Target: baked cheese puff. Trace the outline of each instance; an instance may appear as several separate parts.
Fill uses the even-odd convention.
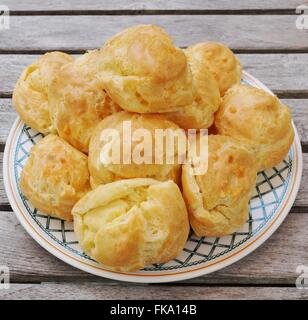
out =
[[[164,114],[166,118],[172,120],[182,128],[187,129],[205,129],[210,127],[214,121],[214,114],[219,107],[221,101],[218,83],[204,62],[193,59],[191,55],[187,54],[188,61],[193,75],[193,85],[196,90],[196,95],[192,104],[179,108],[179,110],[174,112]]]
[[[175,47],[171,39],[164,30],[156,26],[150,25],[140,25],[127,29],[121,32],[106,42],[101,51],[101,54],[103,62],[100,62],[100,77],[104,82],[107,91],[113,100],[124,109],[128,111],[142,113],[160,113],[172,111],[181,107],[192,103],[194,98],[194,89],[192,85],[192,76],[187,61],[186,57],[182,50]]]
[[[241,140],[249,145],[254,150],[258,163],[258,170],[260,171],[274,166],[284,159],[294,139],[294,131],[292,126],[291,115],[288,107],[281,103],[277,97],[268,93],[263,90],[245,85],[236,85],[229,90],[223,98],[222,103],[216,116],[215,125],[219,134],[227,135]]]
[[[185,155],[186,151],[185,147],[186,141],[185,133],[176,124],[157,115],[131,113],[126,111],[122,111],[109,116],[100,122],[94,131],[90,141],[89,152],[89,165],[91,186],[94,188],[101,184],[109,183],[115,180],[135,178],[153,178],[161,181],[170,179],[180,183],[181,167],[181,161]],[[170,156],[167,153],[167,148],[170,152],[172,146],[174,151]],[[167,129],[175,138],[171,135],[167,139]],[[114,135],[110,135],[110,129],[113,131]],[[160,131],[159,135],[155,136],[158,130]],[[123,148],[127,149],[123,153]]]
[[[176,257],[182,250],[186,242],[189,231],[188,215],[182,195],[177,185],[171,181],[160,182],[152,179],[138,179],[120,180],[112,183],[100,186],[83,197],[73,208],[74,222],[74,229],[80,244],[85,253],[108,268],[121,271],[135,271],[143,268],[147,265],[157,263],[164,263]]]
[[[49,134],[38,142],[31,150],[30,156],[25,165],[22,171],[19,185],[22,192],[33,206],[48,215],[60,218],[68,221],[72,220],[71,211],[76,202],[90,190],[88,166],[87,165],[87,156],[75,149],[61,138],[53,134]]]
[[[24,122],[32,128],[44,134],[50,133],[55,131],[50,120],[48,96],[48,89],[53,78],[62,66],[73,61],[73,57],[67,54],[60,52],[51,52],[45,54],[25,69],[22,73],[15,86],[13,93],[13,103],[19,115]]]
[[[97,64],[99,57],[99,50],[93,50],[78,58],[73,62],[64,66],[59,72],[51,84],[49,92],[50,106],[50,111],[52,118],[53,125],[57,129],[59,136],[66,140],[73,146],[82,152],[87,153],[89,142],[92,132],[95,127],[103,118],[120,109],[113,102],[105,91],[101,81],[96,77],[97,71]]]
[[[213,42],[206,42],[197,44],[186,49],[186,54],[190,56],[193,61],[195,60],[197,64],[206,64],[212,74],[218,83],[221,96],[223,96],[228,89],[233,85],[239,83],[241,79],[242,67],[239,61],[232,51],[227,47],[219,43]]]
[[[230,137],[219,135],[208,135],[208,149],[206,154],[200,158],[195,154],[190,155],[190,161],[183,166],[182,177],[183,195],[185,199],[189,213],[191,226],[197,236],[209,236],[218,237],[230,234],[240,228],[245,222],[248,216],[248,204],[255,185],[257,169],[254,155],[244,144]],[[202,163],[207,170],[196,172],[195,168],[200,166]],[[200,135],[196,141],[199,144]]]

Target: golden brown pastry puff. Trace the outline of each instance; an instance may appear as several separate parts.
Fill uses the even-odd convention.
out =
[[[180,155],[185,156],[185,150],[178,147],[178,142],[177,138],[173,140],[170,135],[169,146],[174,140],[174,163],[170,157],[170,164],[167,164],[166,145],[166,139],[155,139],[155,133],[156,129],[169,130],[174,134],[178,133],[184,143],[186,143],[186,138],[185,134],[176,124],[157,115],[131,113],[126,111],[122,111],[106,117],[95,129],[90,141],[89,152],[89,167],[91,178],[91,186],[94,188],[101,184],[109,183],[115,180],[134,178],[153,178],[161,181],[170,179],[180,183],[181,167],[181,162],[178,157],[180,150]],[[150,138],[149,144],[145,139],[142,132],[144,130],[148,131],[146,133]],[[109,136],[108,129],[116,130],[116,136]],[[155,154],[161,154],[161,160],[155,162]],[[110,157],[116,156],[119,149],[121,154],[119,159]],[[131,143],[128,139],[128,132],[131,131]],[[123,154],[123,146],[127,147],[127,151]],[[103,157],[102,163],[102,152],[106,153],[107,157]],[[103,138],[103,131],[108,134]],[[123,130],[123,124],[128,126]],[[126,160],[124,160],[129,158],[131,163]],[[132,147],[128,147],[130,143]],[[132,156],[130,158],[130,151]]]
[[[192,86],[192,76],[185,55],[182,50],[175,47],[170,37],[166,34],[164,30],[156,26],[150,25],[140,25],[126,29],[109,40],[102,48],[101,53],[103,62],[100,63],[100,77],[104,81],[107,91],[113,100],[125,110],[134,112],[143,113],[167,112],[192,103],[194,98],[194,89]]]
[[[194,175],[194,167],[201,165],[197,157],[191,155],[191,164],[184,164],[182,171],[182,179],[183,193],[187,206],[189,212],[191,225],[196,235],[201,236],[223,236],[232,233],[242,226],[248,217],[248,203],[255,185],[257,170],[254,155],[244,144],[230,137],[218,135],[208,135],[208,164],[207,169],[204,174]],[[201,159],[206,165],[206,158]]]
[[[99,123],[101,119],[119,109],[111,100],[104,90],[102,83],[96,76],[99,56],[99,50],[93,50],[78,58],[72,63],[68,64],[61,69],[51,84],[49,92],[50,106],[50,112],[52,117],[52,121],[60,136],[80,151],[87,153],[90,137],[95,126]]]
[[[87,164],[87,156],[75,149],[62,139],[56,135],[50,134],[39,141],[31,150],[30,156],[23,169],[21,175],[20,182],[19,182],[21,190],[32,205],[46,214],[66,220],[72,220],[71,210],[75,203],[90,190],[89,179],[89,174]]]
[[[40,58],[25,69],[22,73],[15,86],[13,94],[13,103],[22,120],[28,125],[39,132],[46,134],[55,131],[51,123],[48,104],[48,88],[54,76],[62,66],[74,60],[70,55],[60,52],[51,52],[45,54]]]
[[[74,229],[82,249],[91,257],[97,261],[114,270],[127,271],[134,271],[140,269],[149,264],[166,262],[176,257],[184,247],[189,231],[189,224],[187,211],[180,191],[177,185],[171,181],[160,182],[152,179],[138,179],[122,180],[100,186],[83,197],[74,207],[72,211],[74,216]]]
[[[207,42],[203,43],[200,43],[190,47],[185,50],[187,55],[189,55],[192,61],[196,60],[196,63],[205,63],[217,81],[218,83],[221,96],[233,85],[239,83],[241,79],[242,70],[242,66],[237,58],[229,48],[219,43],[213,42]]]
[[[204,61],[199,61],[192,59],[191,55],[187,55],[188,60],[193,76],[193,84],[196,90],[196,95],[192,104],[179,108],[179,110],[174,112],[164,114],[165,117],[173,121],[182,128],[187,129],[193,129],[208,128],[214,123],[214,114],[219,107],[221,101],[219,88],[217,82]]]
[[[282,161],[287,154],[294,138],[294,133],[291,120],[291,115],[288,107],[282,104],[277,97],[266,92],[264,90],[244,85],[236,85],[229,90],[224,97],[216,117],[215,124],[219,134],[227,135],[239,139],[250,145],[253,149],[256,155],[258,162],[258,170],[260,171],[272,167]]]

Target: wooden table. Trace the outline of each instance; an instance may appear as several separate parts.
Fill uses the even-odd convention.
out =
[[[105,40],[123,28],[142,23],[153,23],[164,27],[173,37],[177,45],[182,47],[206,40],[220,41],[231,47],[238,55],[245,69],[269,86],[293,110],[293,117],[300,135],[303,150],[304,169],[301,188],[291,212],[279,229],[269,240],[253,253],[239,262],[216,273],[179,283],[159,285],[121,283],[93,276],[65,264],[41,248],[24,230],[13,213],[4,190],[2,172],[0,178],[0,265],[6,265],[10,267],[11,290],[0,290],[0,299],[24,299],[83,298],[88,299],[179,298],[213,299],[218,298],[252,299],[267,298],[308,298],[308,290],[300,290],[295,287],[296,267],[302,264],[308,265],[308,99],[308,30],[297,30],[295,24],[295,7],[305,1],[289,0],[248,1],[228,0],[215,1],[205,0],[186,1],[182,0],[134,1],[116,0],[110,1],[88,0],[26,0],[2,0],[1,4],[7,4],[11,10],[10,30],[0,31],[0,161],[2,165],[4,146],[11,126],[16,116],[11,100],[14,84],[24,67],[46,51],[59,50],[78,55],[89,49],[101,46]]]

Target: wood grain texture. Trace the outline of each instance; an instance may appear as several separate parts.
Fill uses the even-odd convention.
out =
[[[0,152],[0,165],[1,169],[0,178],[0,206],[7,206],[9,203],[9,201],[6,195],[5,186],[4,188],[3,173],[3,152]]]
[[[98,283],[89,283],[85,284],[75,283],[43,283],[41,284],[12,284],[10,290],[0,290],[0,298],[4,300],[15,299],[21,300],[26,299],[35,300],[48,298],[50,300],[65,300],[69,299],[76,300],[82,299],[83,300],[133,300],[137,299],[144,300],[153,300],[157,299],[166,300],[176,299],[199,300],[207,300],[224,299],[245,300],[274,299],[278,300],[291,299],[308,299],[308,290],[300,290],[296,288],[276,287],[269,288],[255,287],[218,287],[188,286],[182,287],[175,285],[161,286],[163,285],[143,285],[126,287],[120,284],[116,285],[109,285]]]
[[[295,201],[294,206],[298,206],[299,207],[301,206],[308,207],[308,155],[307,153],[303,153],[303,171],[301,181],[300,189],[297,195],[297,197]]]
[[[306,54],[237,54],[245,70],[253,75],[274,91],[280,94],[287,94],[299,92],[307,94],[308,98],[308,53]],[[11,94],[15,84],[23,69],[41,56],[39,55],[24,55],[4,54],[0,56],[0,95],[4,93]]]
[[[15,0],[2,0],[2,4],[8,5],[11,11],[24,11],[26,12],[64,10],[103,10],[107,11],[112,10],[231,10],[258,9],[292,9],[303,3],[303,1],[297,0],[286,0],[282,1],[276,0],[263,1],[249,0],[222,0],[218,1],[204,0],[196,0],[192,1],[182,0],[154,0],[150,1],[142,0],[112,0],[114,1],[103,0],[99,1],[95,0],[54,0],[51,2],[48,0],[29,0],[25,1]]]
[[[295,269],[298,265],[305,264],[308,260],[307,242],[308,240],[308,229],[305,227],[308,223],[308,214],[295,213],[291,213],[280,227],[269,240],[266,241],[262,246],[240,261],[215,273],[190,280],[182,281],[182,283],[199,283],[216,285],[223,284],[256,284],[260,285],[265,284],[293,285],[297,276]],[[0,265],[7,265],[10,269],[11,282],[26,282],[30,283],[43,281],[47,282],[54,281],[99,281],[103,283],[117,283],[114,281],[97,277],[91,275],[69,266],[56,258],[39,246],[26,232],[17,220],[13,212],[0,212]],[[123,286],[128,285],[132,285],[123,283]]]
[[[5,143],[9,133],[10,129],[12,126],[17,116],[16,110],[12,107],[12,103],[11,99],[0,99],[0,144],[4,144]]]
[[[157,24],[165,28],[168,33],[173,37],[177,46],[185,46],[206,40],[220,41],[237,50],[308,50],[307,36],[308,30],[297,30],[295,26],[296,15],[171,15],[127,16],[66,16],[11,16],[10,29],[1,33],[1,53],[16,50],[51,50],[55,49],[78,50],[84,50],[99,47],[111,36],[127,27],[138,24]]]

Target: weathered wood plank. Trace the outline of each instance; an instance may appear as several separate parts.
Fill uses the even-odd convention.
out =
[[[243,65],[245,70],[246,70],[263,82],[271,89],[279,93],[303,92],[308,95],[308,79],[306,75],[308,74],[308,54],[238,54],[238,56]],[[7,93],[11,94],[17,80],[23,69],[34,61],[39,58],[39,55],[19,55],[5,54],[0,56],[0,93]]]
[[[273,0],[268,1],[242,0],[241,1],[235,0],[222,0],[218,1],[202,0],[187,1],[183,0],[171,0],[167,1],[163,0],[146,1],[134,0],[115,0],[111,1],[103,0],[54,0],[51,2],[47,0],[29,0],[25,1],[11,0],[2,0],[2,3],[7,5],[13,11],[35,12],[38,11],[53,11],[58,10],[62,11],[67,10],[104,10],[108,11],[113,10],[224,10],[267,9],[292,9],[303,3],[303,1],[297,0],[289,0],[285,1]]]
[[[308,54],[258,54],[260,55],[252,54],[237,54],[245,70],[260,80],[272,90],[276,93],[284,95],[284,93],[300,92],[302,91],[308,94],[308,79],[304,75],[308,70]]]
[[[304,152],[307,152],[308,142],[308,120],[307,122],[308,116],[308,99],[282,99],[282,102],[289,106],[292,112],[292,116],[298,132]]]
[[[12,284],[10,290],[0,290],[0,299],[7,300],[13,299],[20,300],[28,299],[33,300],[45,299],[52,300],[60,300],[64,299],[75,300],[95,300],[99,299],[106,300],[133,300],[137,299],[144,300],[154,300],[158,298],[164,300],[178,299],[197,300],[227,299],[242,300],[246,299],[251,300],[266,299],[271,300],[308,299],[308,291],[295,288],[281,287],[215,287],[193,286],[187,286],[183,287],[169,284],[168,286],[158,285],[152,286],[148,285],[144,285],[125,287],[120,284],[116,285],[109,285],[98,283],[43,283],[41,284]]]
[[[269,240],[254,252],[235,264],[215,273],[205,276],[183,282],[188,283],[221,284],[271,284],[290,285],[294,284],[297,276],[296,269],[297,265],[307,264],[308,258],[308,252],[306,246],[308,239],[308,229],[304,227],[308,222],[308,214],[290,213],[285,221]],[[29,236],[18,222],[13,212],[0,212],[0,265],[6,265],[10,268],[11,282],[26,282],[30,283],[42,281],[48,282],[53,281],[98,281],[106,283],[114,283],[115,281],[99,278],[78,270],[62,262],[50,254],[42,248]]]
[[[16,110],[12,107],[12,103],[11,99],[0,99],[0,144],[4,144],[6,140],[9,133],[11,127],[12,127],[13,123],[17,116]]]
[[[297,197],[295,201],[294,206],[298,206],[298,207],[302,206],[307,207],[308,205],[308,155],[307,153],[303,153],[303,172],[302,176],[300,189],[297,195]]]
[[[10,30],[1,33],[1,51],[20,50],[50,50],[55,49],[84,50],[101,46],[109,37],[129,26],[146,23],[157,24],[165,28],[174,39],[177,46],[185,46],[202,41],[206,39],[220,41],[237,50],[308,50],[307,36],[308,30],[297,30],[295,26],[296,15],[171,15],[127,16],[55,16],[11,16]]]

